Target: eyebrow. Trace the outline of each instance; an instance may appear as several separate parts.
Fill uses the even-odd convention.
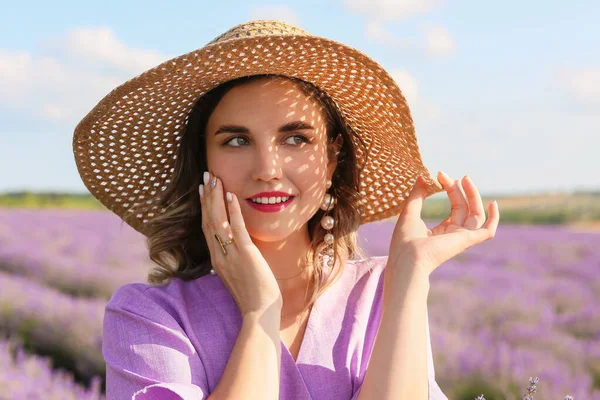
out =
[[[315,128],[311,125],[302,121],[294,121],[281,126],[278,130],[280,132],[289,132],[293,131],[302,130],[314,129]],[[227,132],[232,133],[238,133],[251,134],[250,130],[246,126],[238,125],[231,124],[229,125],[222,125],[216,130],[215,135]]]

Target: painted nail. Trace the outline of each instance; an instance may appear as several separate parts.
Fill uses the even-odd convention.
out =
[[[232,201],[232,194],[229,192],[226,193],[227,201],[231,203]]]
[[[205,171],[207,172],[204,172],[203,179],[205,185],[207,185],[209,182],[210,176],[209,172]]]
[[[218,177],[214,176],[211,178],[210,185],[213,190],[216,186],[217,182],[217,178]]]
[[[204,195],[204,185],[201,184],[199,187],[199,193],[201,197]]]

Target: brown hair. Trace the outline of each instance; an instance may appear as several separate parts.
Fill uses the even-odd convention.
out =
[[[223,96],[232,88],[259,79],[290,79],[307,95],[312,97],[321,105],[327,126],[328,158],[334,157],[333,141],[340,133],[343,138],[336,169],[332,178],[332,185],[329,191],[337,200],[337,204],[330,212],[336,222],[332,230],[335,239],[333,247],[335,264],[327,280],[320,284],[323,273],[319,259],[326,231],[319,224],[325,212],[320,208],[308,222],[308,231],[311,242],[311,249],[308,256],[314,266],[314,290],[306,307],[307,310],[326,288],[339,277],[347,260],[354,257],[365,258],[357,242],[357,232],[360,222],[359,167],[356,163],[355,143],[366,149],[364,142],[342,118],[333,100],[323,91],[311,83],[294,78],[272,75],[257,75],[235,79],[220,85],[198,99],[187,118],[185,130],[178,148],[172,181],[162,194],[159,205],[165,209],[164,213],[147,222],[147,243],[150,259],[158,265],[149,272],[148,279],[149,284],[164,284],[172,278],[178,278],[187,281],[209,274],[211,269],[210,252],[203,232],[198,187],[201,182],[201,174],[208,170],[205,143],[205,131],[208,119]]]

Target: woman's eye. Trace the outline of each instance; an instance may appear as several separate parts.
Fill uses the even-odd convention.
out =
[[[309,140],[305,137],[301,135],[294,135],[287,138],[286,141],[287,144],[295,145],[299,145],[303,143],[310,143],[310,140]],[[290,139],[299,139],[297,140],[292,140],[290,143]]]
[[[297,146],[303,143],[310,143],[311,141],[307,138],[302,135],[295,135],[288,137],[285,141],[285,143],[293,146]],[[244,146],[248,144],[248,140],[246,138],[238,136],[239,137],[234,137],[230,139],[224,143],[225,146],[234,147],[240,147]]]
[[[239,140],[243,141],[247,141],[246,138],[242,137],[234,137],[232,138],[226,142],[225,141],[225,145],[229,145],[231,147],[240,147],[244,144],[240,145],[239,144]],[[235,141],[237,141],[238,145],[231,145],[231,143],[237,142]]]

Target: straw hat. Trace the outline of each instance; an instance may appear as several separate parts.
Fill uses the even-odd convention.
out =
[[[274,74],[298,78],[312,83],[324,91],[334,100],[346,122],[361,136],[368,148],[368,156],[357,146],[356,162],[363,167],[360,174],[360,192],[362,196],[361,224],[398,215],[419,174],[427,181],[429,195],[442,191],[442,187],[430,174],[423,164],[416,140],[412,118],[405,98],[392,77],[376,62],[360,51],[335,41],[313,35],[299,28],[280,21],[253,21],[234,27],[199,49],[164,62],[117,87],[98,103],[75,128],[73,140],[74,157],[83,182],[93,196],[110,210],[123,218],[129,209],[142,205],[144,209],[126,222],[142,234],[147,221],[165,210],[154,202],[171,180],[177,148],[185,127],[188,114],[198,98],[222,83],[240,77],[261,74]]]

